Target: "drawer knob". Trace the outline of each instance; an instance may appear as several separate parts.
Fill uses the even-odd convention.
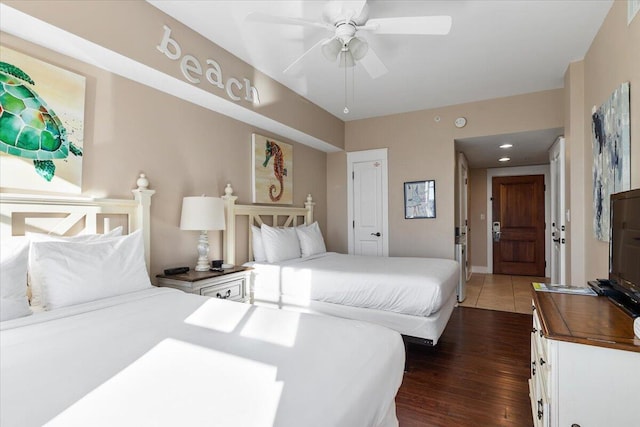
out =
[[[534,327],[532,329],[532,333],[535,334],[538,330]]]
[[[536,372],[536,362],[534,361],[531,362],[532,366],[532,376],[535,376]]]
[[[226,299],[230,297],[231,295],[231,289],[228,289],[226,293],[224,295],[219,293],[216,293],[216,297],[220,299]]]
[[[541,366],[545,364],[547,362],[542,358],[540,358],[540,364]]]

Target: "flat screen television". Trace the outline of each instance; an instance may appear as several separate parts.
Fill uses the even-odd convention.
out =
[[[619,305],[634,317],[640,316],[640,188],[632,190],[613,194],[610,200],[610,225],[611,229],[609,253],[609,280],[612,287],[621,294],[610,297],[614,303]]]

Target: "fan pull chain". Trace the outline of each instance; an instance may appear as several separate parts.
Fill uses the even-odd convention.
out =
[[[345,62],[344,73],[344,101],[345,107],[343,111],[345,115],[349,113],[349,109],[347,103],[348,96],[347,91],[347,74],[346,57],[346,53],[343,57]]]
[[[355,105],[355,70],[356,66],[354,63],[354,66],[352,68],[352,105]]]

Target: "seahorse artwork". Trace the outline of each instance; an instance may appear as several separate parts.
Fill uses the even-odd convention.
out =
[[[281,199],[284,191],[284,177],[287,176],[287,170],[284,166],[284,157],[281,149],[274,141],[266,140],[265,156],[265,160],[261,166],[266,167],[273,156],[273,165],[274,175],[280,185],[279,193],[275,194],[276,188],[275,184],[271,184],[269,188],[269,196],[272,202],[276,202]]]

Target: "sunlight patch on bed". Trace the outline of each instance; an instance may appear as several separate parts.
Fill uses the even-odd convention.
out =
[[[269,426],[273,425],[285,383],[276,380],[277,367],[241,357],[173,339],[165,339],[141,357],[104,383],[78,400],[72,405],[53,419],[48,425],[214,425]],[[247,411],[247,402],[251,402],[251,408]]]
[[[300,313],[284,311],[262,310],[255,310],[250,315],[240,333],[241,336],[287,347],[294,347],[298,333],[300,317]]]
[[[185,319],[185,323],[204,328],[215,330],[220,332],[231,333],[236,329],[246,316],[251,309],[251,306],[247,304],[242,305],[218,300],[214,298],[210,298],[196,310],[191,315]]]

